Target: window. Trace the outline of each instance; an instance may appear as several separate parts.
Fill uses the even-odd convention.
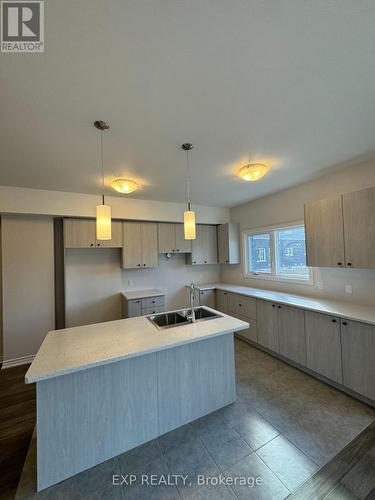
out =
[[[258,230],[248,230],[243,232],[244,252],[244,273],[245,277],[293,281],[307,283],[312,283],[312,272],[306,265],[305,231],[304,224],[295,224],[279,227],[266,228]]]

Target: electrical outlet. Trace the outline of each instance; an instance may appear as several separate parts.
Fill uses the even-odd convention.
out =
[[[352,286],[350,285],[345,285],[345,292],[348,294],[352,294]]]

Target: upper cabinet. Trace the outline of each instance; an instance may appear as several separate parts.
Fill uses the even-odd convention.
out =
[[[156,223],[143,223],[123,222],[123,260],[122,267],[125,268],[158,267],[158,248],[157,225]]]
[[[375,239],[375,187],[345,194],[337,197],[305,204],[305,225],[306,235],[307,265],[314,267],[336,267],[375,268],[375,253],[373,247],[373,243]]]
[[[94,219],[64,219],[64,248],[96,248],[100,247],[111,248],[122,248],[122,223],[119,221],[112,221],[112,240],[96,240],[96,224]]]
[[[218,253],[219,263],[224,264],[240,264],[239,239],[239,225],[235,223],[228,223],[226,224],[222,224],[218,226]]]
[[[311,267],[345,267],[343,222],[342,209],[342,196],[333,198],[320,200],[305,204],[305,221],[307,265]]]
[[[362,268],[375,268],[375,251],[374,247],[375,237],[375,187],[345,194],[343,196],[343,207],[345,246],[346,265],[349,267]]]
[[[184,235],[184,231],[183,224],[158,223],[158,247],[159,253],[191,253],[192,247],[191,240],[185,240]]]
[[[192,241],[192,253],[187,256],[187,263],[192,265],[207,264],[214,264],[218,263],[217,234],[217,227],[209,225],[196,225],[196,239]]]

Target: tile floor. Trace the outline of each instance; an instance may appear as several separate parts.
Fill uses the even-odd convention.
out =
[[[16,498],[91,499],[97,498],[116,499],[233,499],[260,499],[275,500],[285,498],[335,455],[375,419],[375,410],[284,363],[256,349],[237,339],[235,343],[237,380],[237,402],[76,476],[39,494],[35,494],[35,439],[32,443],[17,492]],[[150,486],[142,483],[142,474],[154,474],[157,480],[172,475],[188,476],[185,482],[181,477],[171,485]],[[112,486],[112,474],[133,474],[138,477],[133,485]],[[198,485],[199,475],[214,477],[212,484]],[[242,484],[242,478],[248,478],[248,484]],[[214,484],[221,480],[228,484]]]

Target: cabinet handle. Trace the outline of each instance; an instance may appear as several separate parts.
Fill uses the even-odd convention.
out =
[[[240,306],[238,307],[242,307],[242,304],[240,302],[238,305]]]
[[[172,249],[172,252],[175,252],[175,249]]]
[[[227,292],[224,292],[223,295],[227,295]]]
[[[224,261],[227,263],[228,263],[228,260]]]
[[[175,251],[179,252],[181,250],[178,249]]]
[[[196,261],[193,261],[193,264],[196,264]]]
[[[274,304],[272,304],[272,307],[276,307],[276,305]]]
[[[135,301],[138,303],[140,303],[140,300]]]
[[[155,300],[153,300],[152,303],[155,304]]]
[[[340,262],[336,263],[340,266],[343,264]]]
[[[280,305],[276,306],[280,309],[283,307]]]
[[[145,262],[143,265],[144,266],[146,266]]]
[[[98,243],[97,246],[100,247],[100,243]]]
[[[207,264],[207,261],[205,259],[204,263]]]
[[[347,266],[351,266],[352,265],[349,261],[347,264]]]
[[[332,322],[335,323],[336,323],[336,319],[332,319]]]
[[[92,247],[95,245],[92,243],[89,245]]]
[[[342,325],[346,326],[348,324],[346,323],[348,322],[344,321],[343,320]]]
[[[142,265],[139,263],[136,265],[140,267]]]

